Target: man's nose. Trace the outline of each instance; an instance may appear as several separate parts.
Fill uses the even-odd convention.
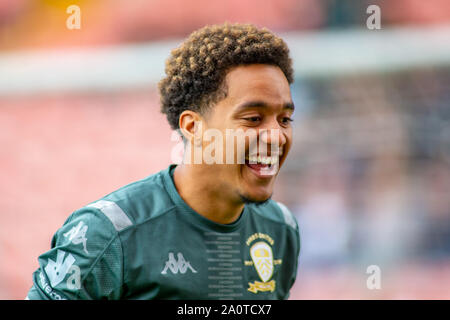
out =
[[[279,128],[273,127],[272,128],[262,129],[260,131],[259,136],[260,146],[266,146],[267,150],[271,150],[271,154],[273,152],[277,153],[281,151],[279,149],[283,147],[286,142],[286,138],[283,133]]]

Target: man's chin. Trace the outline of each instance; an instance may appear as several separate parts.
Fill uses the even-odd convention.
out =
[[[271,199],[272,195],[271,193],[268,197],[252,197],[254,196],[240,194],[240,197],[243,203],[246,204],[253,204],[258,206],[266,203]]]

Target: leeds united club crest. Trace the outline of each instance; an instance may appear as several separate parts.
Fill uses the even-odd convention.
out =
[[[248,246],[253,240],[260,239],[264,239],[267,241],[258,241],[252,244],[250,248],[250,254],[252,261],[245,261],[245,265],[249,266],[253,264],[261,281],[249,282],[249,286],[248,291],[255,293],[268,291],[273,292],[275,289],[276,284],[275,280],[271,280],[274,270],[274,264],[281,264],[281,260],[274,260],[272,249],[269,243],[273,245],[273,241],[271,237],[265,234],[258,233],[251,236],[247,241]]]

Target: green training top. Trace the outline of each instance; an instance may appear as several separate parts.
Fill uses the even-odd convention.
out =
[[[285,206],[272,200],[262,205],[246,205],[239,219],[231,224],[224,225],[216,223],[198,214],[185,203],[178,193],[173,182],[173,171],[175,164],[166,169],[139,181],[130,184],[74,212],[54,236],[51,243],[51,250],[38,257],[39,267],[33,274],[33,285],[28,294],[27,299],[286,299],[296,278],[300,243],[298,227],[295,218]]]

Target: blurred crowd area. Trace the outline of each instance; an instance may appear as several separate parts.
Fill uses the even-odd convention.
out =
[[[399,25],[434,25],[448,22],[450,18],[450,2],[446,0],[325,0],[234,0],[221,1],[201,0],[94,0],[0,0],[0,49],[7,50],[61,46],[93,46],[161,40],[170,37],[183,37],[192,31],[207,24],[221,23],[225,21],[236,22],[248,22],[267,27],[276,32],[282,32],[298,30],[319,30],[335,28],[365,27],[367,17],[366,10],[369,5],[374,4],[378,5],[382,12],[383,27]],[[81,8],[82,21],[81,28],[76,33],[64,28],[67,17],[66,8],[74,4]]]
[[[358,70],[314,74],[297,72],[292,94],[296,108],[294,125],[294,146],[279,176],[273,198],[286,204],[296,216],[300,226],[302,247],[297,281],[291,293],[291,299],[450,299],[450,64],[430,63],[389,69],[379,60],[380,71]],[[71,79],[59,79],[65,89],[27,90],[32,87],[25,77],[22,91],[17,88],[20,73],[14,80],[11,92],[0,91],[0,299],[23,299],[31,285],[31,274],[37,267],[37,256],[49,249],[51,237],[73,211],[126,184],[166,168],[171,161],[171,153],[177,141],[171,140],[171,130],[160,111],[156,83],[143,81],[144,86],[100,90],[101,86],[70,91]],[[366,29],[367,5],[376,4],[381,7],[382,30],[373,31],[382,35],[385,30],[410,27],[416,29],[450,24],[450,2],[446,0],[423,1],[419,0],[374,1],[328,0],[237,1],[175,0],[100,0],[96,1],[40,0],[0,0],[0,83],[7,84],[3,63],[19,52],[33,53],[45,49],[121,46],[133,43],[153,43],[157,47],[165,41],[178,41],[202,25],[225,22],[249,22],[266,27],[282,35],[300,31],[313,36],[336,30],[347,31]],[[71,4],[80,5],[82,17],[81,30],[69,30],[65,27],[66,9]],[[381,289],[372,291],[367,288],[367,268],[372,264],[381,269]],[[42,81],[60,73],[53,69],[42,73]],[[323,64],[333,70],[331,55]],[[19,71],[26,76],[28,66],[24,63]],[[157,59],[150,52],[148,60]]]
[[[450,68],[426,68],[393,74],[359,75],[308,81],[300,79],[294,87],[294,98],[306,107],[296,114],[294,137],[295,145],[279,180],[277,194],[294,212],[299,222],[303,243],[300,261],[300,279],[297,284],[300,292],[302,280],[309,284],[308,274],[319,272],[335,274],[336,270],[358,274],[362,279],[368,265],[376,265],[387,273],[415,273],[414,278],[406,277],[396,289],[377,293],[384,298],[413,297],[415,293],[420,297],[450,297],[448,266],[450,259]],[[405,282],[420,282],[415,291],[405,290]],[[343,286],[353,287],[351,283],[344,284],[348,278],[344,277]],[[429,282],[418,279],[431,276]],[[348,296],[348,291],[343,291],[342,296]],[[371,297],[366,291],[365,297]]]
[[[283,191],[286,195],[286,200],[299,217],[305,236],[314,237],[316,246],[310,247],[305,243],[304,259],[311,259],[310,267],[353,261],[370,262],[375,257],[380,264],[388,265],[409,259],[429,259],[437,261],[450,258],[450,68],[443,69],[431,68],[393,74],[345,76],[340,78],[299,82],[303,95],[294,89],[294,96],[300,101],[308,101],[308,109],[298,112],[295,127],[295,146],[284,171]],[[326,235],[334,235],[329,240]]]

